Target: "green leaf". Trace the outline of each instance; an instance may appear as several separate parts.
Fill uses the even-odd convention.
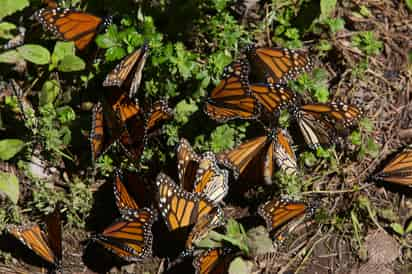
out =
[[[405,231],[405,233],[409,233],[412,232],[412,221],[409,221],[409,223],[406,228]]]
[[[0,172],[0,191],[7,195],[14,204],[17,204],[19,196],[19,183],[18,179],[14,174],[10,173]]]
[[[394,231],[399,235],[401,236],[404,235],[405,232],[402,226],[398,223],[391,223],[390,226],[393,230]]]
[[[16,29],[16,25],[15,25],[11,23],[6,22],[2,22],[1,24],[0,22],[0,38],[6,39],[10,39],[14,37],[15,36],[11,34],[10,31]]]
[[[247,242],[247,236],[243,227],[242,224],[231,218],[232,219],[229,219],[226,225],[226,235],[222,235],[222,238],[226,241],[230,242],[232,245],[236,246],[246,254],[250,253],[249,252],[249,250],[246,240]]]
[[[73,42],[67,42],[57,41],[54,48],[52,56],[52,62],[56,67],[58,63],[58,62],[62,60],[66,56],[74,56],[75,54],[75,46]]]
[[[69,122],[74,121],[76,117],[76,115],[74,111],[71,107],[66,105],[57,109],[56,110],[58,117],[59,121],[63,124],[65,124]]]
[[[111,48],[110,48],[106,51],[105,56],[106,61],[114,61],[118,60],[122,58],[126,55],[126,51],[121,47],[113,47]]]
[[[2,63],[15,64],[19,62],[20,61],[24,60],[20,54],[15,50],[10,50],[5,52],[4,52],[0,54],[0,62]]]
[[[50,55],[49,51],[45,48],[39,45],[29,44],[17,48],[17,50],[21,55],[26,60],[36,64],[41,65],[48,64],[50,61]]]
[[[412,0],[405,0],[405,3],[409,10],[412,11]]]
[[[250,261],[245,260],[242,258],[240,257],[238,257],[234,259],[230,264],[228,271],[229,274],[250,274],[252,273],[253,263]]]
[[[16,155],[24,146],[25,145],[23,141],[18,139],[4,139],[0,141],[0,159],[6,161],[10,159]]]
[[[219,152],[225,149],[232,148],[235,144],[235,140],[236,131],[235,129],[230,127],[227,123],[223,125],[219,126],[211,133],[211,148],[213,152]]]
[[[361,145],[362,142],[361,135],[359,131],[354,131],[350,134],[349,139],[353,145]]]
[[[198,110],[198,107],[194,101],[190,99],[188,103],[185,99],[181,101],[176,105],[175,110],[176,114],[175,115],[175,120],[180,124],[186,124],[189,120],[189,116],[191,115]]]
[[[0,0],[0,20],[1,20],[6,16],[10,15],[18,11],[23,9],[28,6],[30,4],[28,0]]]
[[[43,84],[41,92],[39,94],[39,102],[40,106],[43,106],[50,103],[53,103],[60,91],[60,86],[58,81],[54,80],[49,80],[51,81],[47,81]]]
[[[320,20],[323,20],[331,16],[335,9],[336,3],[338,1],[334,0],[321,0],[320,3],[320,7],[321,11]]]
[[[275,250],[273,246],[273,243],[266,228],[262,226],[258,226],[247,231],[247,244],[250,250],[252,256],[269,253],[270,252],[274,252]]]
[[[86,66],[85,62],[79,57],[78,56],[70,55],[66,55],[61,61],[58,66],[58,70],[62,72],[66,72],[79,71],[84,70]]]

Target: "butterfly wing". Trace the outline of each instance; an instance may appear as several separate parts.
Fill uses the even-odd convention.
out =
[[[213,119],[220,122],[238,118],[247,119],[253,119],[257,117],[259,113],[259,106],[256,100],[250,95],[248,79],[248,72],[249,70],[247,62],[236,61],[226,68],[223,78],[215,89],[212,90],[207,99],[203,110]]]
[[[142,208],[137,211],[133,220],[124,220],[122,219],[116,222],[107,228],[99,235],[93,240],[95,240],[107,249],[123,259],[127,261],[138,261],[152,255],[152,235],[151,228],[154,221],[154,216],[152,211],[146,208]]]
[[[222,274],[227,273],[230,263],[234,259],[235,255],[234,253],[230,253],[226,250],[222,248],[211,248],[201,253],[195,257],[193,261],[193,265],[197,274]]]
[[[359,108],[354,105],[349,105],[342,102],[333,102],[326,104],[319,103],[313,104],[308,104],[301,106],[301,110],[310,113],[319,115],[322,114],[326,118],[330,120],[340,129],[347,128],[353,125],[362,116],[363,112]]]
[[[220,163],[228,167],[233,170],[235,177],[237,177],[244,172],[249,165],[259,156],[267,144],[268,138],[267,136],[260,136],[247,141],[241,144],[233,149],[227,150],[218,154],[217,159]]]
[[[148,115],[147,116],[145,124],[146,126],[146,135],[149,136],[155,132],[162,126],[164,122],[170,120],[173,116],[173,112],[171,108],[169,107],[167,102],[163,100],[158,100],[160,101],[157,101],[152,105]]]
[[[297,162],[295,153],[291,146],[291,139],[289,135],[286,130],[278,129],[277,132],[274,154],[277,166],[281,168],[287,175],[298,174],[298,169]]]
[[[196,222],[188,236],[185,244],[186,250],[190,251],[194,249],[194,244],[195,244],[206,237],[209,231],[217,227],[225,225],[224,224],[223,216],[220,215],[221,211],[216,208],[209,213],[203,216]]]
[[[19,240],[31,250],[43,259],[49,263],[55,266],[58,264],[58,260],[56,256],[50,246],[46,237],[44,233],[37,224],[32,225],[24,227],[12,227],[8,229],[11,234]]]
[[[174,183],[171,178],[161,172],[156,179],[156,183],[159,189],[158,194],[159,207],[162,215],[170,231],[183,227],[185,227],[195,223],[203,216],[210,213],[215,207],[212,202],[202,195],[197,193],[191,193],[184,190]],[[221,210],[218,207],[217,210]]]
[[[142,75],[143,68],[147,59],[149,50],[149,46],[145,43],[142,47],[136,50],[129,55],[124,58],[106,77],[103,83],[104,87],[113,86],[121,87],[124,85],[127,90],[129,90],[129,98],[132,98],[137,92],[140,86]]]
[[[52,9],[44,8],[35,13],[35,17],[42,25],[46,30],[53,32],[53,34],[66,41],[74,41],[75,45],[79,50],[83,50],[93,39],[97,33],[99,28],[103,22],[101,18],[87,13],[61,8]]]
[[[114,193],[117,206],[120,212],[124,217],[133,215],[135,211],[136,211],[140,208],[139,207],[133,197],[131,197],[125,186],[122,181],[122,175],[121,175],[119,170],[116,170],[114,184]]]
[[[412,150],[407,149],[396,155],[394,159],[393,159],[384,167],[382,171],[375,175],[375,178],[385,181],[412,187]]]
[[[296,100],[296,96],[292,91],[285,87],[278,85],[274,85],[258,83],[256,84],[251,84],[250,87],[251,94],[254,96],[267,112],[273,113],[284,108],[292,103]]]
[[[307,144],[310,148],[315,150],[321,146],[329,146],[336,143],[337,132],[333,124],[321,114],[314,112],[310,112],[303,110],[299,110],[296,116],[298,125]]]
[[[200,159],[199,155],[196,154],[190,144],[185,138],[181,138],[178,146],[176,150],[177,152],[178,170],[178,174],[180,185],[187,191],[192,191],[194,182],[196,177],[196,173],[199,167],[199,163]]]
[[[61,218],[59,208],[59,206],[56,206],[55,210],[46,217],[46,221],[48,236],[48,242],[56,258],[56,260],[55,264],[60,265],[60,263],[62,259],[62,229]]]
[[[311,70],[313,65],[309,57],[304,52],[300,51],[283,48],[257,48],[253,46],[249,48],[249,55],[252,60],[252,65],[254,65],[254,71],[261,71],[261,74],[266,76],[266,82],[273,84],[283,84],[290,80],[295,78],[300,73]]]
[[[258,207],[258,214],[263,217],[267,225],[269,231],[273,230],[279,227],[293,219],[298,216],[304,215],[306,211],[306,205],[305,203],[286,200],[279,200],[275,198],[263,204]]]
[[[111,96],[107,96],[107,100],[110,105],[111,105],[113,110],[116,114],[119,120],[123,123],[127,123],[128,120],[137,116],[141,115],[142,113],[140,106],[134,101],[129,98],[124,92],[112,91],[110,95]]]
[[[195,180],[194,185],[194,192],[198,193],[202,193],[210,200],[217,204],[222,201],[227,194],[229,190],[228,179],[229,175],[227,170],[219,168],[217,164],[215,155],[211,152],[206,152],[202,157],[202,158],[199,162],[199,167],[196,172]]]

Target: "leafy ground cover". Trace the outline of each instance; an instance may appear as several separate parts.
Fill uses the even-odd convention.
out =
[[[372,176],[397,152],[407,146],[412,138],[410,108],[412,44],[411,1],[379,1],[287,0],[233,2],[225,0],[193,1],[61,1],[59,5],[89,12],[100,16],[113,15],[113,22],[104,33],[97,36],[96,42],[84,51],[76,51],[72,43],[59,41],[44,31],[31,15],[46,3],[21,1],[0,1],[0,35],[3,45],[0,55],[1,118],[0,123],[0,187],[1,193],[0,228],[3,232],[0,240],[1,258],[0,273],[24,273],[41,272],[42,262],[7,233],[6,225],[33,222],[42,223],[45,215],[51,212],[59,201],[64,217],[64,249],[63,272],[157,273],[165,258],[174,258],[179,252],[164,242],[185,242],[177,235],[167,232],[161,219],[153,226],[154,256],[140,263],[125,264],[104,250],[89,244],[87,240],[91,234],[102,231],[117,215],[112,189],[114,167],[139,174],[153,181],[160,170],[176,176],[175,148],[181,137],[187,138],[198,152],[211,151],[218,153],[256,135],[256,124],[250,121],[213,122],[202,110],[205,96],[219,81],[225,67],[249,44],[306,49],[316,64],[314,70],[289,83],[290,87],[304,97],[320,103],[339,98],[362,107],[363,118],[342,147],[322,148],[312,151],[301,142],[294,140],[303,175],[298,177],[277,173],[273,186],[254,185],[233,195],[224,206],[225,215],[235,218],[221,238],[242,250],[243,259],[235,266],[246,273],[283,273],[287,271],[302,273],[408,273],[412,271],[412,205],[410,188],[376,181]],[[163,126],[161,133],[149,141],[140,163],[131,162],[116,146],[92,165],[88,137],[91,125],[91,108],[107,91],[101,85],[107,73],[126,55],[142,45],[147,40],[151,49],[138,99],[146,104],[165,98],[174,110],[174,118]],[[255,213],[256,206],[267,200],[271,195],[286,196],[297,200],[316,201],[314,215],[289,225],[270,238]],[[288,127],[288,113],[281,113],[280,125]],[[13,48],[10,39],[25,42]]]

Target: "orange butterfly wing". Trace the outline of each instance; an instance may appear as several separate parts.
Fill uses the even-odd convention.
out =
[[[46,29],[52,32],[61,39],[68,41],[74,41],[76,48],[82,50],[91,42],[97,33],[100,26],[104,23],[101,18],[91,14],[70,10],[71,9],[57,8],[53,9],[43,8],[35,13],[35,17],[42,25]]]
[[[233,63],[225,69],[224,78],[211,92],[208,97],[204,106],[204,111],[213,119],[220,122],[238,118],[247,119],[253,119],[258,116],[260,108],[255,98],[250,95],[248,80],[248,64],[238,61]]]
[[[412,153],[409,149],[405,149],[405,150],[398,154],[385,166],[381,172],[374,176],[377,179],[386,181],[407,186],[412,187]]]
[[[96,241],[113,253],[127,261],[138,261],[152,255],[152,242],[153,238],[151,228],[154,221],[154,214],[150,209],[142,208],[137,211],[133,220],[119,220],[107,228],[99,235],[93,238]]]
[[[307,208],[305,203],[285,200],[273,199],[263,204],[258,207],[258,214],[263,217],[267,225],[269,231],[277,228],[288,222],[294,218],[305,214]]]

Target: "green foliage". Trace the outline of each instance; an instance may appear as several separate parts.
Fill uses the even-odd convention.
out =
[[[13,24],[8,22],[1,22],[0,25],[0,38],[5,39],[9,39],[13,38],[13,34],[12,36],[11,31],[16,29],[16,25]]]
[[[410,11],[412,11],[412,0],[405,0],[405,3],[407,7],[409,10]]]
[[[1,5],[0,14],[0,20],[1,20],[5,17],[23,9],[26,7],[28,7],[30,4],[28,0],[0,0],[0,7]]]
[[[18,206],[14,204],[9,203],[6,205],[2,205],[2,207],[0,207],[0,231],[4,231],[8,224],[16,223],[20,223],[21,219],[21,215],[20,215]]]
[[[212,151],[217,152],[233,147],[235,144],[236,129],[226,124],[225,125],[219,126],[212,132],[211,137],[211,147]]]
[[[189,120],[189,116],[191,115],[199,109],[197,105],[196,106],[196,102],[190,99],[188,103],[185,99],[181,101],[176,105],[175,110],[175,114],[174,119],[178,124],[182,125],[186,124]]]
[[[53,104],[55,100],[60,92],[60,83],[55,80],[45,81],[42,87],[41,91],[39,94],[39,104],[40,106],[44,106],[48,104]]]
[[[320,11],[321,9],[320,19],[322,20],[330,17],[332,14],[334,12],[337,1],[335,0],[321,0],[320,3]]]
[[[11,64],[15,64],[24,60],[19,53],[15,50],[10,50],[2,53],[0,53],[0,62],[3,63]]]
[[[306,73],[303,74],[295,81],[290,82],[290,87],[291,85],[292,90],[296,91],[302,94],[305,92],[309,92],[318,102],[324,103],[328,101],[329,97],[329,91],[327,85],[327,72],[323,69],[317,68],[312,71],[312,78]]]
[[[250,261],[246,260],[241,257],[236,257],[238,258],[233,259],[229,266],[228,273],[231,274],[247,274],[252,273],[253,265],[254,264]]]
[[[329,28],[332,34],[335,34],[337,31],[342,30],[344,29],[345,25],[345,21],[341,18],[328,18],[324,20],[324,22]]]
[[[0,170],[0,191],[9,197],[11,201],[15,204],[17,204],[19,196],[19,183],[18,179],[14,174],[10,173],[2,172]]]
[[[273,246],[272,240],[266,228],[262,226],[258,226],[258,227],[251,228],[251,229],[247,231],[247,244],[252,255],[255,256],[269,253],[270,252],[274,252],[275,250]]]
[[[6,161],[14,157],[17,153],[21,151],[25,145],[23,141],[18,139],[2,139],[4,140],[0,140],[0,159]]]
[[[65,206],[67,209],[66,214],[68,223],[76,227],[84,227],[86,218],[88,216],[93,204],[93,195],[89,186],[83,182],[77,176],[70,184],[70,192],[67,198],[67,201]]]
[[[359,147],[358,154],[358,159],[362,159],[367,156],[373,157],[377,157],[379,153],[380,149],[380,145],[375,141],[373,136],[374,128],[372,123],[369,119],[365,118],[359,122],[359,126],[360,130],[358,131],[354,131],[350,134],[349,139],[352,144]]]
[[[114,171],[113,160],[106,154],[107,155],[103,155],[97,159],[97,161],[95,164],[96,168],[99,170],[101,175],[108,177]]]
[[[301,177],[297,175],[287,175],[285,172],[281,171],[275,174],[276,178],[276,182],[281,186],[282,192],[283,193],[288,195],[288,197],[293,197],[294,199],[298,199],[300,198],[299,194],[302,190],[303,185],[302,182]]]
[[[366,31],[356,34],[358,35],[353,36],[352,41],[353,46],[354,46],[358,48],[367,55],[370,56],[379,54],[382,51],[383,47],[383,43],[376,38],[374,32],[370,31]]]
[[[49,63],[50,61],[50,55],[49,51],[45,48],[39,45],[27,44],[17,48],[17,52],[26,60],[35,64],[40,65],[44,65]]]
[[[233,219],[228,219],[226,226],[226,233],[222,234],[212,230],[207,234],[205,238],[201,240],[197,243],[194,243],[199,247],[210,248],[222,246],[222,242],[225,241],[229,243],[234,246],[238,247],[241,251],[248,255],[249,251],[249,248],[247,244],[247,236],[242,224]]]

